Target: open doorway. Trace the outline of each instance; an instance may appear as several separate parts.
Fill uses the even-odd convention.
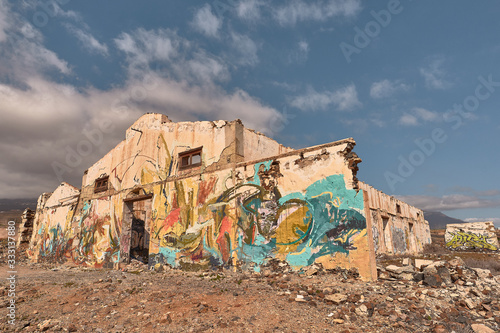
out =
[[[409,249],[407,249],[411,252],[416,252],[416,245],[414,231],[414,227],[413,223],[409,222]]]
[[[120,246],[121,262],[128,263],[133,259],[148,264],[150,233],[151,207],[152,203],[151,196],[146,197],[127,199],[124,202],[124,207],[121,242]]]
[[[389,218],[387,217],[382,217],[383,223],[383,235],[385,247],[387,252],[392,252],[391,235],[390,227],[389,222]]]
[[[146,218],[146,212],[144,211],[138,210],[133,212],[130,245],[130,258],[138,260],[147,263],[149,254],[149,242],[146,241],[146,224],[145,222]]]

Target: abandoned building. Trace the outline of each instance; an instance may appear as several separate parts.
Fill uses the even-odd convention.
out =
[[[430,238],[429,226],[420,210],[374,189],[356,178],[360,158],[352,151],[356,141],[348,139],[297,150],[285,147],[262,134],[244,127],[240,120],[226,121],[172,122],[163,114],[144,114],[126,132],[126,138],[84,173],[81,190],[64,182],[52,193],[43,193],[38,201],[28,253],[33,261],[54,260],[95,267],[117,267],[133,258],[145,261],[151,266],[160,264],[189,269],[219,266],[258,270],[271,258],[282,260],[297,269],[319,262],[326,268],[356,268],[364,280],[376,279],[375,253],[412,253],[421,251]]]

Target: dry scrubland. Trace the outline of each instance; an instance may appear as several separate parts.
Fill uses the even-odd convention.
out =
[[[355,272],[340,270],[329,271],[314,267],[300,274],[293,273],[288,266],[274,262],[258,274],[227,271],[211,271],[185,272],[173,269],[151,271],[143,264],[135,261],[123,271],[88,269],[57,264],[29,264],[21,250],[19,254],[16,313],[17,321],[15,326],[8,325],[5,320],[0,323],[0,330],[7,332],[273,332],[487,332],[500,332],[500,273],[498,255],[475,253],[452,253],[443,248],[439,232],[433,232],[434,245],[427,248],[427,253],[416,258],[450,261],[437,268],[438,276],[430,271],[425,273],[403,264],[404,257],[380,257],[378,261],[380,280],[370,283],[361,281]],[[7,274],[5,244],[3,240],[0,261],[0,275],[3,281]],[[3,309],[8,304],[7,289],[3,285],[0,290],[0,299]],[[478,274],[468,267],[490,268],[497,277],[486,274]]]

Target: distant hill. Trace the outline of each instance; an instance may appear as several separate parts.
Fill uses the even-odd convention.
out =
[[[37,199],[0,199],[0,211],[22,210],[22,211],[27,208],[34,210],[36,209],[37,201]]]
[[[429,223],[430,229],[445,229],[447,224],[462,223],[466,223],[465,221],[458,219],[450,217],[440,212],[430,212],[424,211],[424,217]]]

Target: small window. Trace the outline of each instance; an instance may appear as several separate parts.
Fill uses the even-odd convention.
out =
[[[98,179],[96,179],[94,189],[94,193],[102,192],[108,190],[108,181],[109,177],[107,175],[106,177],[102,177]]]
[[[399,214],[401,214],[401,206],[398,204],[396,204],[396,212]]]
[[[199,166],[201,166],[201,156],[202,148],[197,148],[179,154],[180,164],[179,169],[181,170]]]

